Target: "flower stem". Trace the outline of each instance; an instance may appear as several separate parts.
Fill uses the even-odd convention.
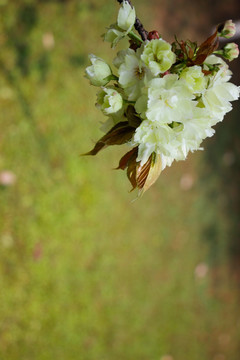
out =
[[[109,82],[109,81],[113,80],[117,80],[118,82],[119,78],[113,74],[110,75],[103,80],[105,80]]]
[[[128,34],[129,38],[136,42],[138,43],[136,44],[141,44],[143,41],[141,38],[132,31],[131,30]]]

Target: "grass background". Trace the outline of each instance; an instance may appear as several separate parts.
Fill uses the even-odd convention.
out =
[[[101,135],[98,124],[105,119],[94,106],[96,89],[90,86],[84,76],[84,69],[88,63],[87,53],[94,53],[110,62],[115,53],[100,38],[106,26],[115,21],[118,5],[113,1],[98,0],[84,1],[0,1],[1,26],[0,87],[1,126],[0,139],[0,171],[9,170],[15,174],[16,182],[10,186],[0,186],[0,360],[45,360],[56,358],[66,360],[239,360],[240,349],[239,286],[239,123],[239,105],[234,103],[235,109],[217,129],[216,137],[203,142],[207,151],[189,155],[188,161],[176,163],[164,171],[157,183],[139,201],[131,202],[137,194],[129,194],[130,185],[124,172],[112,170],[126,149],[115,147],[106,150],[93,158],[80,158],[79,154],[88,151]],[[135,5],[139,15],[148,29],[158,28],[170,42],[175,32],[182,38],[191,37],[200,41],[211,31],[211,25],[235,16],[239,5],[232,0],[228,4],[228,8],[220,1],[217,9],[207,0],[194,4],[187,1],[178,0],[174,3],[140,0]],[[51,47],[44,44],[44,36],[55,40]],[[239,65],[239,60],[235,60],[235,71]]]

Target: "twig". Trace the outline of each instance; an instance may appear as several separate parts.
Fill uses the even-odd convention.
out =
[[[145,29],[143,25],[139,19],[139,18],[136,17],[136,18],[134,26],[136,30],[139,34],[141,37],[143,41],[147,40],[148,36],[148,31],[146,30]],[[133,6],[130,0],[126,0],[131,6],[132,8]],[[122,0],[116,0],[121,4],[124,1]]]

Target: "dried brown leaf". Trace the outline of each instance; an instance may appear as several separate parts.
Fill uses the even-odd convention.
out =
[[[129,125],[128,121],[123,121],[125,122],[120,122],[117,124],[107,133],[98,141],[93,149],[87,153],[83,154],[84,155],[95,155],[101,150],[107,146],[112,145],[119,145],[123,144],[127,142],[131,139],[133,134],[135,130],[135,128]]]
[[[129,164],[127,170],[127,175],[130,182],[133,188],[130,190],[133,191],[137,186],[136,176],[136,172],[137,164],[136,159],[132,159]]]
[[[151,155],[148,160],[144,165],[139,165],[137,171],[137,185],[139,189],[141,189],[143,188],[149,173],[150,167],[151,167],[152,155]]]
[[[125,154],[120,160],[119,165],[117,169],[120,169],[125,170],[127,167],[127,175],[130,182],[132,186],[133,187],[131,191],[132,191],[137,187],[136,174],[137,164],[137,160],[136,162],[138,151],[138,147],[135,147],[130,151]]]
[[[125,170],[128,165],[128,164],[132,157],[135,157],[136,159],[137,150],[138,152],[138,147],[136,147],[134,148],[128,152],[121,158],[119,162],[119,166],[115,169],[120,169]]]
[[[100,141],[100,139],[96,144],[92,150],[86,153],[82,154],[82,156],[91,155],[95,155],[101,150],[105,147],[106,147],[105,143]]]
[[[126,116],[128,120],[129,125],[135,128],[136,128],[141,124],[141,120],[139,116],[137,114],[135,110],[134,106],[130,105],[127,108],[126,112]]]
[[[219,42],[217,34],[217,32],[218,34],[217,29],[213,35],[212,35],[206,40],[201,44],[198,50],[196,55],[196,59],[191,63],[194,65],[201,65],[209,55],[210,55],[218,48],[219,44]]]
[[[145,164],[141,165],[141,163],[137,162],[138,148],[137,146],[130,151],[125,154],[120,160],[119,165],[117,169],[125,170],[127,167],[127,175],[130,182],[132,186],[132,192],[136,187],[140,190],[139,195],[141,195],[153,185],[159,176],[161,172],[162,168],[161,155],[154,154],[153,152]]]

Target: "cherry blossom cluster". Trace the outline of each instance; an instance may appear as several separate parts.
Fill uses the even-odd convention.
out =
[[[219,37],[231,38],[235,33],[235,26],[231,19],[219,25],[211,36],[199,46],[196,42],[175,40],[172,45],[159,36],[157,31],[149,32],[147,40],[143,40],[133,31],[136,18],[135,10],[127,1],[123,1],[118,14],[117,22],[111,25],[104,36],[104,40],[110,42],[113,49],[124,38],[129,38],[130,46],[126,49],[119,51],[113,61],[113,66],[109,66],[104,60],[94,55],[90,55],[91,66],[86,68],[86,76],[92,85],[99,87],[96,105],[107,118],[102,128],[105,134],[87,155],[94,155],[107,146],[126,144],[132,148],[121,158],[118,169],[127,169],[127,175],[134,189],[138,187],[140,194],[145,191],[154,183],[161,172],[166,166],[170,166],[174,160],[185,160],[188,153],[200,149],[202,141],[207,137],[211,137],[215,131],[213,127],[224,118],[225,114],[232,109],[231,102],[239,98],[240,88],[230,82],[232,74],[225,60],[230,61],[238,57],[239,51],[236,43],[229,43],[219,50]]]

